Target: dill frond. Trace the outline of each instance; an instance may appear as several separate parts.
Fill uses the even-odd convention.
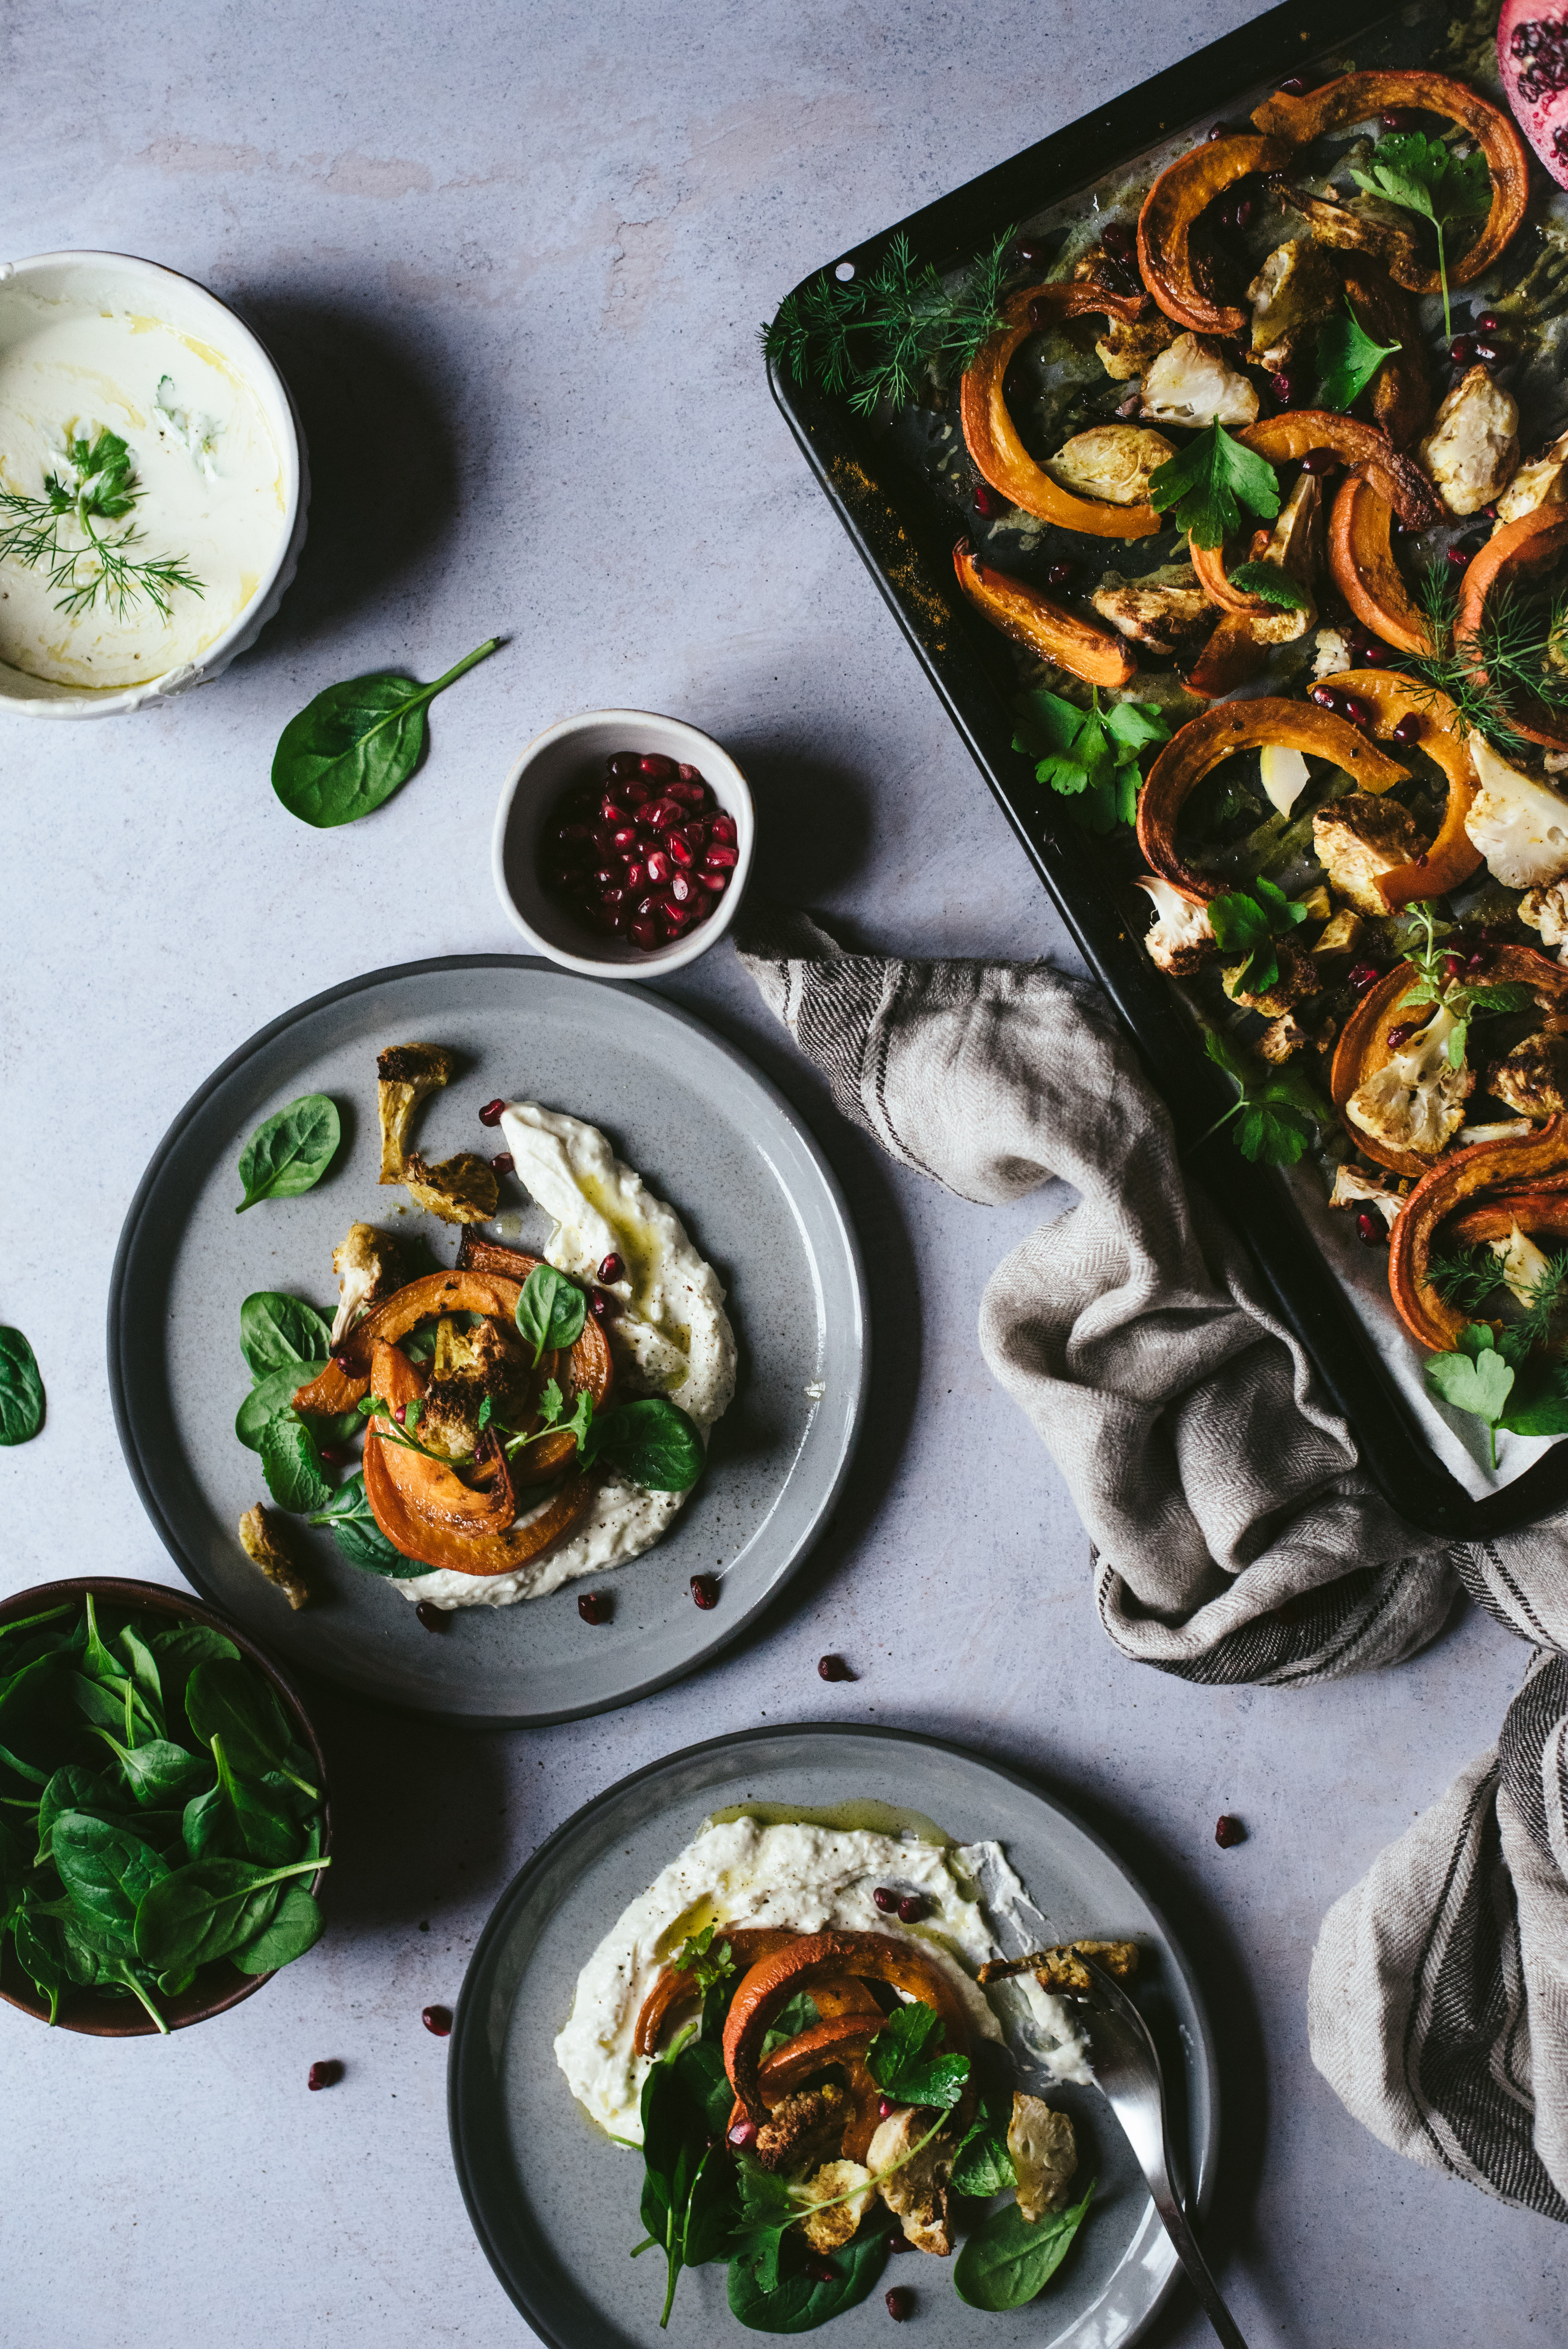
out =
[[[1432,1252],[1428,1268],[1428,1282],[1444,1303],[1473,1315],[1501,1285],[1501,1268],[1489,1243],[1478,1242],[1463,1248]]]
[[[123,440],[101,430],[92,446],[80,440],[68,443],[61,462],[76,480],[46,475],[42,498],[0,490],[0,513],[16,517],[7,524],[0,523],[0,562],[9,556],[27,568],[46,570],[58,610],[71,617],[93,608],[102,599],[122,621],[139,600],[145,597],[166,621],[171,616],[170,596],[178,588],[202,596],[202,585],[181,558],[139,559],[131,552],[145,542],[145,533],[129,524],[116,535],[105,535],[94,527],[96,519],[119,520],[131,512],[142,494]],[[81,533],[81,543],[65,543],[61,531],[73,523]]]
[[[1453,701],[1461,735],[1476,730],[1501,753],[1519,756],[1530,748],[1513,719],[1521,705],[1533,701],[1552,710],[1568,709],[1568,597],[1561,591],[1544,595],[1508,585],[1488,598],[1477,628],[1461,636],[1456,634],[1459,586],[1434,564],[1418,583],[1418,595],[1430,649],[1412,664],[1425,681]]]
[[[823,273],[787,298],[760,336],[765,356],[802,387],[812,383],[833,395],[846,397],[857,413],[870,414],[884,404],[905,406],[917,396],[923,380],[944,381],[967,367],[999,326],[1015,231],[1007,229],[953,288],[945,285],[931,264],[917,264],[904,235],[896,236],[872,273],[842,283]]]

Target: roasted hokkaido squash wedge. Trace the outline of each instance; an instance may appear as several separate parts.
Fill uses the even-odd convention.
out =
[[[823,2019],[762,2060],[759,2071],[759,2096],[769,2110],[825,2067],[834,2064],[847,2072],[851,2109],[841,2140],[843,2158],[863,2162],[879,2121],[882,2092],[866,2069],[863,2056],[887,2018],[872,1999],[869,2011]],[[728,2126],[732,2128],[748,2116],[738,2098],[732,2106]],[[820,1985],[810,1994],[819,2002],[823,1993]]]
[[[1256,109],[1251,119],[1261,132],[1302,147],[1331,129],[1372,119],[1387,109],[1415,109],[1441,115],[1464,126],[1485,153],[1492,180],[1492,202],[1485,225],[1457,264],[1449,263],[1449,281],[1463,285],[1480,277],[1501,255],[1524,221],[1528,196],[1528,149],[1510,117],[1462,83],[1430,70],[1351,72],[1301,96],[1278,91]],[[1396,281],[1417,293],[1435,293],[1440,288],[1437,271],[1401,267]]]
[[[1511,1184],[1515,1209],[1529,1196],[1530,1177],[1553,1174],[1568,1164],[1568,1117],[1551,1117],[1533,1135],[1478,1144],[1445,1157],[1409,1195],[1390,1233],[1388,1273],[1391,1299],[1416,1342],[1432,1351],[1449,1350],[1472,1316],[1444,1303],[1429,1283],[1429,1257],[1437,1232],[1452,1214]]]
[[[379,1529],[399,1552],[434,1569],[482,1577],[514,1571],[537,1557],[570,1530],[589,1506],[597,1480],[593,1473],[573,1476],[542,1513],[529,1522],[482,1534],[469,1534],[425,1516],[418,1504],[422,1496],[397,1467],[419,1456],[375,1436],[375,1420],[365,1446],[364,1471],[366,1498]],[[413,1400],[422,1388],[420,1374],[394,1344],[378,1344],[372,1366],[378,1391],[392,1406]]]
[[[1223,612],[1253,619],[1275,616],[1279,608],[1264,598],[1233,586],[1228,576],[1223,545],[1205,549],[1193,542],[1190,543],[1189,553],[1196,578],[1216,605]]]
[[[1480,787],[1470,751],[1458,730],[1458,714],[1449,698],[1393,671],[1367,669],[1343,673],[1323,681],[1358,698],[1370,710],[1369,732],[1387,740],[1398,725],[1413,719],[1421,729],[1419,747],[1442,771],[1449,785],[1444,814],[1437,835],[1420,858],[1379,877],[1378,888],[1390,913],[1415,900],[1438,896],[1460,884],[1478,869],[1482,859],[1465,829],[1465,822]]]
[[[1080,315],[1112,315],[1135,321],[1147,306],[1146,296],[1117,296],[1082,282],[1040,285],[1012,296],[1004,308],[1005,324],[984,347],[963,378],[960,406],[962,429],[972,459],[985,481],[1020,509],[1063,529],[1124,541],[1154,534],[1165,526],[1151,505],[1120,506],[1107,501],[1079,498],[1057,483],[1029,455],[1007,409],[1003,389],[1006,368],[1017,347],[1037,328],[1029,313],[1054,322]]]
[[[1108,688],[1126,685],[1137,672],[1137,663],[1125,640],[1108,628],[1072,613],[1028,584],[982,564],[967,540],[960,539],[954,549],[954,570],[965,595],[994,626],[1039,657],[1095,685]]]
[[[1486,1203],[1455,1216],[1447,1225],[1445,1237],[1461,1247],[1507,1237],[1515,1223],[1527,1237],[1536,1238],[1546,1232],[1554,1235],[1568,1233],[1568,1189],[1539,1185],[1520,1189],[1503,1187]]]
[[[1347,467],[1362,468],[1407,527],[1414,531],[1432,527],[1441,519],[1441,509],[1431,483],[1413,460],[1395,450],[1385,433],[1375,427],[1327,409],[1291,409],[1241,429],[1233,437],[1275,466],[1303,458],[1311,450],[1331,449]]]
[[[1568,547],[1568,509],[1557,504],[1538,508],[1497,531],[1477,553],[1464,573],[1454,626],[1455,643],[1461,645],[1479,632],[1489,596],[1518,577],[1551,566]],[[1527,740],[1552,749],[1568,749],[1568,715],[1554,712],[1539,702],[1515,698],[1509,704],[1510,723]],[[1485,672],[1478,665],[1477,677],[1484,679]]]
[[[373,1447],[394,1455],[383,1464],[408,1508],[428,1524],[467,1537],[503,1532],[516,1517],[517,1506],[504,1454],[488,1430],[480,1439],[473,1465],[479,1481],[470,1487],[452,1465],[409,1448],[385,1433],[389,1423],[379,1417],[371,1420],[366,1429],[366,1453]],[[372,1377],[381,1371],[405,1384],[398,1364],[412,1371],[416,1394],[426,1392],[427,1376],[394,1349],[384,1345],[377,1347]]]
[[[634,2046],[638,2054],[655,2054],[665,2022],[672,2012],[696,2000],[698,1986],[692,1973],[671,1965],[663,1969],[645,2000],[634,2032]],[[792,1930],[724,1926],[716,1930],[715,1941],[727,1943],[735,1966],[743,1973],[758,1961],[801,1937]],[[820,2018],[847,2013],[881,2014],[874,1997],[860,1982],[820,1984],[812,1993]]]
[[[1344,481],[1333,504],[1328,538],[1328,563],[1336,584],[1357,618],[1384,642],[1403,652],[1421,656],[1430,649],[1426,622],[1395,563],[1391,546],[1392,507],[1359,470]]]
[[[1357,789],[1377,793],[1407,778],[1408,771],[1346,721],[1313,704],[1271,698],[1227,704],[1194,717],[1161,749],[1140,795],[1138,818],[1139,844],[1151,869],[1193,903],[1202,904],[1223,893],[1228,885],[1190,872],[1176,849],[1176,829],[1181,807],[1201,779],[1232,752],[1274,742],[1329,760],[1356,778]]]
[[[1249,314],[1238,305],[1218,303],[1200,281],[1191,249],[1191,234],[1203,212],[1243,177],[1282,170],[1289,159],[1289,149],[1276,138],[1238,135],[1210,140],[1175,160],[1156,180],[1139,216],[1138,248],[1141,274],[1161,309],[1182,327],[1202,335],[1230,337],[1241,335],[1250,323]]]
[[[723,2045],[726,2066],[736,2097],[753,2119],[761,2120],[767,2113],[759,2079],[762,2044],[774,2016],[798,1992],[812,1992],[815,1982],[841,1975],[886,1982],[931,2006],[943,2020],[948,2051],[968,2054],[969,2033],[966,2014],[946,1974],[925,1951],[908,1943],[875,1934],[829,1930],[799,1939],[751,1968],[738,1988],[726,2024]]]

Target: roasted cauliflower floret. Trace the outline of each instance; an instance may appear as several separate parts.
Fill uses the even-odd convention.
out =
[[[759,2129],[753,2151],[764,2168],[776,2171],[814,2169],[826,2159],[838,2158],[850,2110],[845,2090],[831,2082],[821,2087],[786,2095]]]
[[[1115,316],[1110,317],[1106,333],[1096,341],[1095,350],[1109,375],[1118,380],[1129,380],[1142,375],[1158,357],[1173,343],[1178,330],[1171,321],[1159,313],[1145,321],[1132,322]]]
[[[1323,492],[1318,477],[1302,473],[1268,533],[1259,533],[1253,542],[1253,559],[1278,565],[1305,594],[1308,600],[1299,607],[1283,609],[1269,618],[1252,622],[1252,633],[1257,640],[1267,643],[1295,642],[1315,626],[1317,615],[1311,591],[1322,569],[1324,555]]]
[[[1497,500],[1516,470],[1519,453],[1517,402],[1491,378],[1484,366],[1470,368],[1440,403],[1431,430],[1418,445],[1418,458],[1452,515],[1467,516]]]
[[[982,1985],[1029,1973],[1048,1992],[1074,1991],[1085,1993],[1094,1987],[1094,1979],[1082,1961],[1083,1954],[1091,1957],[1118,1981],[1130,1981],[1136,1973],[1139,1961],[1139,1947],[1134,1941],[1084,1939],[1016,1958],[989,1961],[979,1969],[978,1979]]]
[[[1217,954],[1218,947],[1206,907],[1191,902],[1168,882],[1154,875],[1145,875],[1134,885],[1148,895],[1156,909],[1157,921],[1144,936],[1143,944],[1158,968],[1171,976],[1188,976]]]
[[[401,1184],[408,1138],[414,1113],[425,1098],[448,1085],[457,1067],[454,1056],[444,1048],[422,1043],[412,1043],[386,1049],[377,1056],[378,1103],[382,1144],[381,1184]]]
[[[1015,2091],[1006,2142],[1017,2179],[1017,2205],[1023,2219],[1033,2224],[1047,2210],[1066,2208],[1068,2186],[1078,2168],[1076,2137],[1070,2117],[1036,2097]]]
[[[1358,1212],[1370,1208],[1382,1215],[1387,1226],[1391,1228],[1403,1203],[1402,1196],[1394,1185],[1394,1178],[1370,1175],[1344,1161],[1337,1166],[1328,1204],[1331,1208],[1354,1208]]]
[[[1314,652],[1313,682],[1341,674],[1353,667],[1348,640],[1341,631],[1328,627],[1319,627]]]
[[[339,1281],[340,1299],[330,1334],[335,1348],[364,1314],[403,1284],[403,1269],[396,1244],[388,1236],[367,1223],[355,1222],[334,1252],[333,1264]]]
[[[1309,1045],[1322,1047],[1327,1040],[1329,1030],[1314,1025],[1309,1027],[1294,1009],[1285,1011],[1274,1019],[1257,1040],[1256,1049],[1261,1058],[1274,1065],[1282,1065]]]
[[[1375,917],[1386,916],[1388,909],[1377,885],[1378,878],[1409,863],[1424,845],[1413,817],[1398,801],[1354,792],[1322,810],[1313,820],[1315,854],[1326,869],[1332,889],[1362,913]]]
[[[1333,915],[1310,950],[1315,959],[1326,961],[1339,957],[1348,957],[1358,952],[1367,936],[1366,923],[1361,916],[1346,907]]]
[[[458,1461],[471,1456],[479,1441],[483,1402],[489,1396],[493,1419],[504,1424],[521,1425],[528,1404],[529,1364],[521,1350],[497,1322],[486,1318],[470,1330],[459,1331],[449,1318],[439,1322],[431,1375],[423,1401],[419,1439],[428,1447]]]
[[[1476,1086],[1475,1071],[1467,1064],[1456,1069],[1449,1062],[1447,1043],[1457,1022],[1447,1008],[1440,1008],[1419,1035],[1354,1092],[1345,1106],[1345,1114],[1355,1126],[1393,1149],[1435,1158],[1447,1145],[1464,1122],[1464,1104]]]
[[[1222,974],[1222,989],[1233,1003],[1260,1011],[1274,1020],[1320,988],[1323,975],[1308,952],[1291,938],[1274,942],[1279,976],[1272,986],[1257,990],[1242,983],[1247,962],[1228,966]]]
[[[1568,432],[1553,441],[1542,457],[1521,467],[1498,502],[1494,532],[1545,505],[1563,503],[1568,498]]]
[[[1488,1066],[1485,1089],[1519,1114],[1537,1121],[1562,1112],[1568,1108],[1568,1034],[1555,1030],[1543,1030],[1525,1038],[1504,1057]]]
[[[1217,611],[1189,563],[1162,566],[1131,580],[1109,572],[1088,597],[1094,610],[1124,636],[1161,655],[1176,656],[1193,647],[1212,630]]]
[[[270,1582],[282,1590],[292,1610],[298,1611],[310,1602],[311,1592],[304,1574],[286,1546],[284,1526],[278,1515],[257,1504],[246,1511],[239,1520],[238,1532],[242,1549]]]
[[[459,1225],[485,1221],[494,1216],[500,1201],[497,1177],[490,1165],[473,1153],[460,1153],[431,1167],[417,1152],[407,1154],[401,1180],[419,1206],[444,1221]]]
[[[1341,298],[1339,279],[1326,251],[1310,237],[1290,239],[1269,254],[1245,293],[1253,311],[1251,362],[1272,371],[1285,370],[1299,344],[1337,308]]]
[[[1550,886],[1531,888],[1519,902],[1516,911],[1521,921],[1538,931],[1545,947],[1563,947],[1568,944],[1568,885],[1558,883]]]
[[[1246,377],[1226,364],[1217,345],[1191,332],[1184,332],[1151,363],[1143,377],[1141,414],[1149,419],[1197,429],[1207,427],[1215,417],[1225,427],[1237,428],[1256,420],[1260,404],[1257,390]]]
[[[901,2221],[905,2239],[921,2251],[946,2257],[953,2248],[949,2224],[949,2187],[955,2148],[947,2131],[936,2137],[910,2160],[905,2158],[933,2125],[924,2110],[902,2106],[879,2123],[867,2153],[867,2167],[879,2179],[877,2192]],[[901,2161],[904,2165],[889,2177],[879,2176]]]
[[[1392,273],[1398,269],[1407,274],[1419,264],[1415,237],[1388,212],[1375,212],[1357,203],[1346,203],[1329,196],[1315,196],[1285,183],[1277,188],[1281,202],[1309,223],[1316,242],[1331,249],[1348,250],[1369,254]]]
[[[1568,800],[1549,785],[1520,771],[1504,760],[1479,731],[1472,731],[1468,740],[1481,788],[1464,820],[1470,843],[1480,852],[1493,875],[1507,886],[1542,892],[1568,874]]]
[[[1498,1261],[1499,1279],[1520,1306],[1529,1309],[1542,1282],[1551,1277],[1551,1262],[1545,1254],[1522,1230],[1515,1218],[1506,1238],[1495,1239],[1489,1244]]]
[[[1126,506],[1146,503],[1150,475],[1177,454],[1174,446],[1161,434],[1130,423],[1096,425],[1071,437],[1045,466],[1053,479],[1076,494]]]
[[[806,2184],[803,2191],[818,2203],[832,2202],[833,2207],[816,2211],[802,2221],[801,2231],[814,2251],[824,2255],[852,2240],[875,2197],[870,2171],[859,2163],[841,2159],[825,2164]],[[835,2199],[847,2195],[847,2200]]]

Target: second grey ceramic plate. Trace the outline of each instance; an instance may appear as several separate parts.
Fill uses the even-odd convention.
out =
[[[581,1810],[536,1852],[503,1896],[473,1951],[457,2013],[449,2071],[449,2116],[459,2180],[480,2240],[510,2296],[550,2349],[738,2349],[751,2336],[728,2313],[722,2265],[682,2274],[668,2332],[658,2329],[665,2278],[656,2252],[629,2262],[640,2237],[641,2158],[605,2137],[575,2103],[554,2060],[553,2039],[570,2013],[577,1972],[623,1910],[681,1850],[709,1812],[755,1803],[811,1812],[869,1800],[927,1816],[959,1842],[997,1839],[1047,1920],[1052,1939],[1134,1936],[1145,1951],[1140,2002],[1161,2049],[1178,2144],[1204,2206],[1219,2152],[1217,2075],[1212,2033],[1191,1971],[1161,1916],[1109,1847],[1068,1811],[1021,1776],[944,1742],[897,1731],[805,1725],[752,1732],[689,1748],[628,1777]],[[1067,2261],[1036,2302],[1008,2313],[980,2313],[956,2298],[949,2262],[915,2254],[892,2260],[869,2299],[822,2329],[832,2349],[887,2340],[884,2291],[892,2282],[914,2289],[923,2344],[945,2349],[1121,2349],[1140,2335],[1175,2279],[1175,2258],[1125,2139],[1098,2090],[1066,2086],[1051,2097],[1074,2114],[1084,2178],[1098,2178],[1095,2199]]]
[[[627,1702],[690,1670],[736,1636],[806,1555],[846,1475],[860,1421],[869,1361],[859,1255],[837,1185],[808,1131],[781,1095],[729,1046],[645,988],[593,982],[521,957],[472,956],[375,973],[303,1004],[248,1040],[188,1104],[160,1143],[127,1216],[110,1286],[108,1359],[119,1433],[143,1502],[176,1562],[197,1588],[295,1666],[324,1673],[363,1695],[483,1724],[542,1724]],[[461,1074],[422,1111],[418,1144],[432,1161],[459,1149],[499,1148],[475,1115],[490,1097],[532,1098],[592,1122],[679,1216],[724,1282],[741,1356],[737,1400],[714,1433],[708,1473],[665,1540],[638,1561],[519,1606],[460,1609],[433,1636],[397,1588],[344,1563],[329,1533],[304,1533],[320,1602],[294,1615],[242,1553],[234,1530],[242,1510],[265,1495],[258,1461],[232,1432],[251,1380],[239,1349],[239,1305],[251,1290],[279,1288],[334,1309],[333,1249],[354,1219],[390,1223],[406,1193],[379,1187],[375,1054],[411,1039],[443,1043],[460,1054]],[[236,1214],[238,1155],[259,1123],[296,1096],[319,1090],[339,1105],[345,1142],[315,1190]],[[502,1239],[542,1243],[551,1227],[516,1185],[503,1185]],[[457,1231],[412,1214],[392,1227],[428,1239],[444,1264],[455,1254]],[[613,1621],[585,1625],[575,1600],[590,1586],[614,1592]],[[701,1611],[688,1590],[695,1572],[721,1577],[719,1605]]]

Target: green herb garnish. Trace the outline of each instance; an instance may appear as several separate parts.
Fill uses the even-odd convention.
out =
[[[1316,350],[1320,378],[1317,397],[1320,406],[1341,412],[1347,411],[1370,383],[1384,362],[1404,347],[1398,341],[1384,347],[1365,332],[1346,299],[1346,312],[1326,324],[1318,334]]]
[[[426,744],[428,704],[471,668],[493,653],[503,640],[498,637],[488,640],[428,687],[393,673],[376,673],[325,688],[286,725],[274,753],[271,777],[275,794],[293,815],[317,828],[333,828],[356,820],[382,805],[410,776]]]
[[[1400,1000],[1400,1009],[1428,1003],[1449,1013],[1456,1022],[1447,1037],[1446,1052],[1451,1068],[1458,1069],[1465,1065],[1469,1023],[1474,1016],[1518,1011],[1530,1008],[1535,999],[1530,986],[1515,982],[1484,984],[1470,982],[1461,975],[1449,978],[1443,969],[1444,953],[1440,939],[1451,933],[1452,926],[1439,919],[1432,901],[1414,901],[1405,908],[1412,927],[1403,957],[1418,973],[1413,984]]]
[[[1274,470],[1264,458],[1232,437],[1217,418],[1183,450],[1151,473],[1149,485],[1150,502],[1176,526],[1186,531],[1194,545],[1206,550],[1217,547],[1240,528],[1243,507],[1268,522],[1276,518],[1282,500]]]
[[[1350,175],[1365,191],[1430,220],[1437,236],[1445,337],[1452,331],[1444,229],[1464,219],[1485,216],[1491,207],[1491,178],[1485,154],[1477,150],[1461,159],[1438,136],[1418,132],[1387,134],[1372,149],[1370,173],[1354,168]]]
[[[1140,760],[1144,750],[1170,740],[1170,730],[1157,705],[1123,701],[1102,709],[1096,688],[1088,711],[1043,688],[1016,697],[1014,707],[1020,724],[1012,747],[1037,760],[1036,779],[1068,799],[1071,816],[1085,829],[1101,835],[1135,820],[1141,777]]]
[[[1454,702],[1461,735],[1476,730],[1502,754],[1518,757],[1532,747],[1514,724],[1511,712],[1522,702],[1536,701],[1560,713],[1568,709],[1568,671],[1560,661],[1568,636],[1568,595],[1562,591],[1543,596],[1507,584],[1488,595],[1477,628],[1460,636],[1455,631],[1460,587],[1449,569],[1433,564],[1424,574],[1417,588],[1430,649],[1413,663],[1422,678]]]
[[[143,494],[128,445],[120,436],[101,428],[90,443],[84,438],[68,439],[57,458],[57,471],[46,475],[41,498],[0,489],[0,513],[16,517],[0,527],[0,560],[9,555],[27,568],[46,568],[57,595],[55,608],[72,616],[91,610],[101,598],[120,620],[145,596],[166,622],[170,616],[170,596],[181,588],[201,597],[203,586],[181,558],[138,559],[131,551],[144,543],[144,533],[130,525],[116,535],[102,533],[94,525],[129,516]],[[73,525],[82,535],[82,544],[66,544],[61,533]]]
[[[1306,919],[1306,906],[1290,899],[1273,883],[1260,874],[1247,888],[1224,894],[1211,902],[1208,910],[1214,936],[1222,951],[1246,953],[1237,975],[1237,989],[1261,995],[1278,985],[1280,975],[1276,942]]]
[[[1233,1140],[1243,1155],[1254,1162],[1280,1165],[1297,1163],[1313,1139],[1314,1125],[1326,1128],[1333,1124],[1333,1112],[1308,1078],[1287,1066],[1275,1069],[1256,1061],[1213,1030],[1205,1032],[1205,1050],[1240,1087],[1240,1099],[1198,1139],[1203,1143],[1233,1118],[1240,1119]]]
[[[724,1940],[714,1946],[715,1927],[708,1925],[699,1934],[686,1938],[679,1951],[671,1961],[674,1970],[688,1973],[698,1989],[705,1993],[737,1971],[729,1943]]]
[[[856,413],[870,414],[885,399],[902,407],[916,397],[923,380],[944,380],[966,369],[1002,324],[1003,288],[1011,264],[1012,229],[1007,229],[955,287],[948,289],[930,264],[915,264],[906,236],[897,235],[874,272],[842,282],[824,272],[787,298],[761,336],[764,355],[802,386],[812,382],[830,393],[847,397]]]
[[[1284,609],[1299,610],[1311,608],[1311,598],[1304,588],[1278,564],[1263,561],[1249,561],[1235,567],[1229,574],[1232,585]]]

